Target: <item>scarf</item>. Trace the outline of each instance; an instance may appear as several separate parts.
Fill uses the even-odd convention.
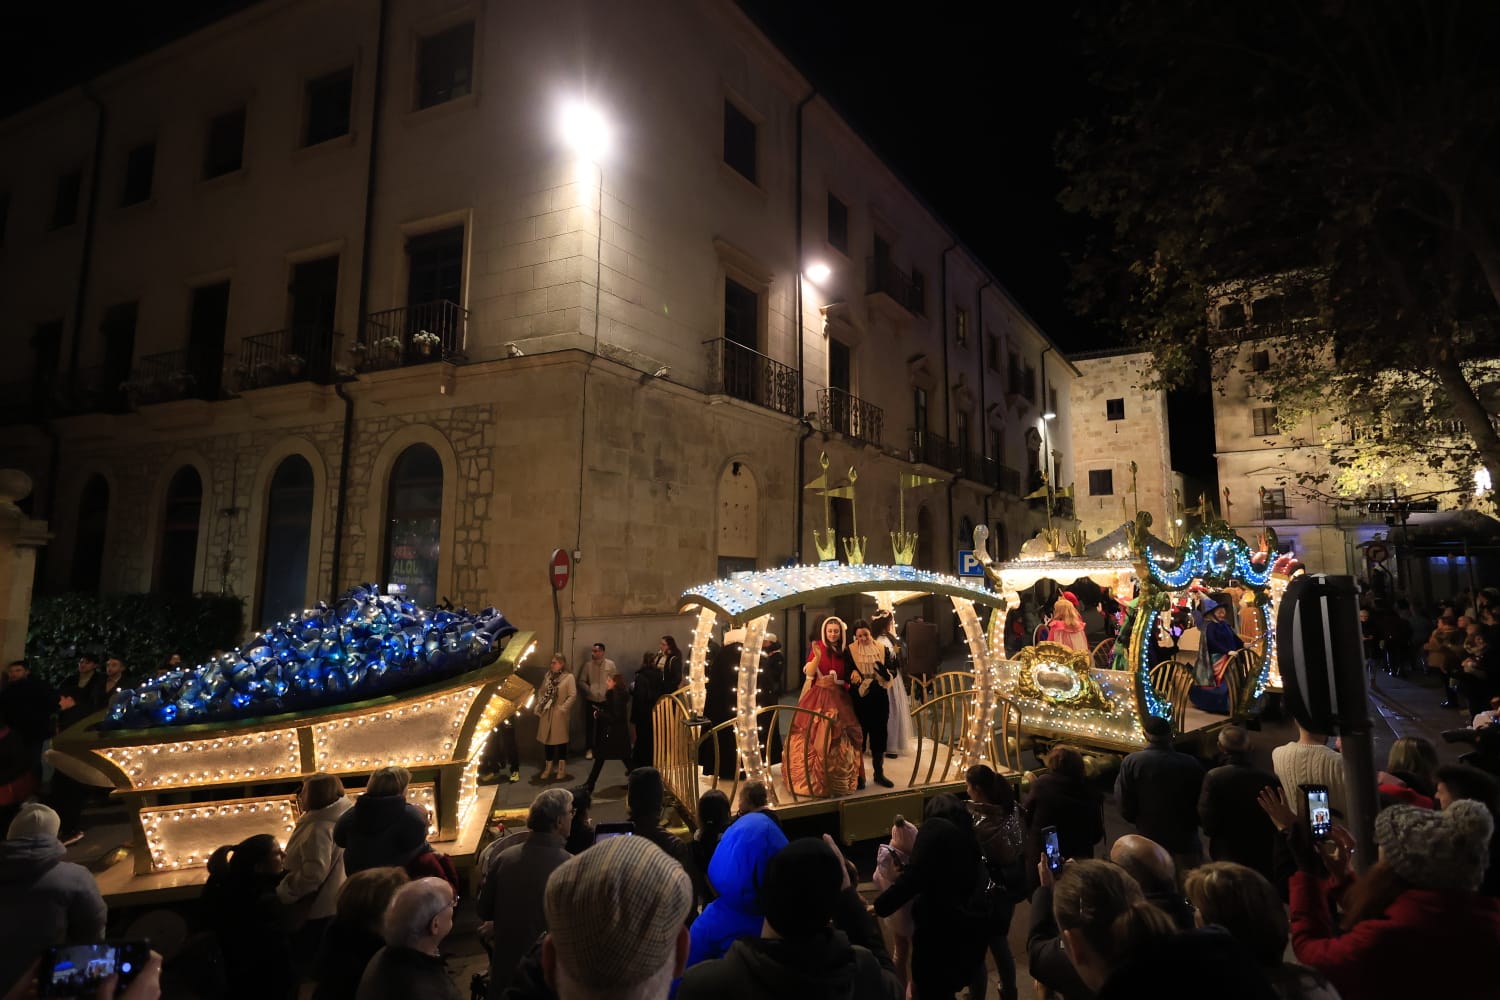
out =
[[[558,688],[563,671],[553,671],[549,670],[542,692],[538,708],[538,714],[546,712],[552,707],[556,699]]]
[[[849,647],[853,659],[862,679],[859,685],[859,693],[863,697],[868,691],[872,681],[880,680],[882,687],[888,686],[887,680],[884,676],[885,647],[873,638],[869,643],[853,642]]]

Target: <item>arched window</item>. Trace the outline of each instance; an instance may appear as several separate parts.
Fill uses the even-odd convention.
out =
[[[290,455],[278,464],[269,486],[260,582],[259,613],[262,624],[273,623],[302,610],[306,603],[306,583],[310,544],[313,501],[313,473],[309,462],[301,455]]]
[[[422,606],[436,604],[443,489],[443,472],[440,459],[433,447],[417,443],[403,451],[392,469],[389,484],[383,582],[403,586],[406,598]]]
[[[185,465],[172,476],[166,495],[161,542],[158,554],[154,589],[161,594],[192,594],[195,582],[200,515],[203,489],[201,479],[195,467]]]
[[[88,593],[97,593],[100,587],[109,501],[109,488],[103,477],[96,474],[89,479],[82,492],[79,504],[76,536],[70,576],[70,590]]]

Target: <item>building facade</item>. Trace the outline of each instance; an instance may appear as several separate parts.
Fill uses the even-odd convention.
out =
[[[1079,373],[1071,387],[1072,442],[1073,462],[1076,473],[1074,512],[1090,543],[1114,531],[1142,509],[1152,514],[1154,531],[1162,538],[1171,538],[1171,522],[1178,517],[1179,499],[1191,503],[1197,498],[1174,497],[1174,488],[1180,492],[1182,477],[1172,469],[1166,393],[1149,387],[1151,354],[1123,350],[1071,357],[1071,362]]]
[[[548,565],[554,548],[577,558],[559,605],[561,647],[570,654],[603,640],[624,660],[687,628],[675,605],[685,588],[726,572],[812,559],[825,503],[809,489],[825,453],[832,485],[857,470],[857,507],[829,505],[842,535],[858,526],[869,561],[889,561],[903,472],[939,480],[906,494],[907,526],[923,533],[916,564],[950,572],[976,524],[987,523],[1008,556],[1045,521],[1045,510],[1023,500],[1050,461],[1058,482],[1071,482],[1073,456],[1040,440],[1069,441],[1072,368],[1020,306],[729,0],[601,5],[268,0],[0,123],[6,148],[37,151],[0,167],[0,293],[11,307],[3,336],[15,361],[0,462],[30,472],[56,541],[46,550],[38,588],[230,592],[245,597],[249,629],[365,580],[398,585],[419,600],[496,606],[545,637],[554,612]],[[805,623],[789,617],[782,625],[796,642]]]

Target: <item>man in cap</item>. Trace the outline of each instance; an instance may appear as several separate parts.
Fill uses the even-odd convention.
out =
[[[541,961],[546,981],[560,1000],[659,1000],[668,996],[672,980],[683,972],[689,947],[689,933],[685,923],[694,898],[691,881],[680,865],[664,852],[640,837],[624,836],[600,842],[557,868],[547,882],[544,904],[548,932],[542,943]]]

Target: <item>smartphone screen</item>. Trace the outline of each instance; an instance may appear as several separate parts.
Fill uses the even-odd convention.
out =
[[[56,946],[49,949],[39,971],[38,995],[42,997],[73,997],[92,992],[103,980],[118,973],[120,988],[125,987],[141,970],[149,958],[149,943],[144,941],[99,942]]]
[[[1064,859],[1061,854],[1059,838],[1055,827],[1044,828],[1043,835],[1044,852],[1048,867],[1054,875],[1061,871]]]
[[[621,823],[603,823],[596,825],[595,836],[596,843],[615,837],[633,835],[634,824],[629,822]]]
[[[1327,786],[1303,785],[1303,789],[1306,801],[1306,812],[1312,835],[1316,840],[1325,838],[1331,833],[1331,811]]]

